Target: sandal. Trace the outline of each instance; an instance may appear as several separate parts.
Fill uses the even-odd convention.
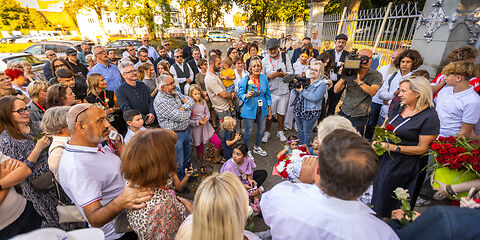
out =
[[[202,174],[206,174],[207,173],[207,169],[205,165],[200,167],[200,171]]]
[[[226,162],[224,158],[223,157],[218,161],[213,164],[224,164]]]

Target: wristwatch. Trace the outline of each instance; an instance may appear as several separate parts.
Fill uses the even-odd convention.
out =
[[[397,146],[396,150],[395,148],[395,152],[399,153],[401,150],[400,146]]]
[[[364,84],[364,82],[362,81],[359,83],[357,84],[360,86]]]

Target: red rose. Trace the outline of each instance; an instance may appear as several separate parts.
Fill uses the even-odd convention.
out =
[[[450,162],[450,167],[453,169],[457,169],[461,168],[461,164],[457,162]]]
[[[303,152],[306,152],[307,150],[305,146],[299,146],[298,149],[299,150]]]
[[[439,155],[439,156],[436,157],[436,160],[439,162],[443,161],[445,159],[444,156]]]
[[[474,140],[472,140],[471,143],[472,145],[476,145],[480,143],[480,141],[476,139]]]
[[[386,124],[388,125],[384,128],[388,131],[392,131],[396,128],[392,125],[390,124]]]
[[[476,158],[474,156],[470,155],[464,155],[466,158],[467,162],[472,163],[476,163],[476,160],[475,162]]]
[[[476,150],[472,150],[471,153],[475,155],[480,155],[480,150],[478,149],[474,149]]]
[[[457,154],[457,149],[455,148],[450,148],[448,149],[449,153],[455,154],[456,152]]]
[[[449,150],[443,148],[438,150],[440,155],[441,153],[443,155],[447,153],[448,151]]]
[[[435,151],[439,150],[441,147],[441,145],[437,143],[433,143],[431,146],[431,149]]]
[[[457,163],[458,162],[462,164],[466,162],[467,160],[467,156],[463,155],[461,157],[460,155],[457,159]]]
[[[438,141],[442,143],[445,143],[446,142],[446,138],[441,136],[442,137],[438,137]]]
[[[452,144],[456,142],[456,137],[452,136],[449,136],[447,139],[449,143],[453,143]]]
[[[454,146],[451,144],[447,144],[449,143],[445,144],[444,143],[443,147],[449,149],[447,148],[451,148]]]
[[[458,153],[465,153],[465,149],[462,147],[457,147],[456,149]]]
[[[480,164],[476,163],[478,164],[474,164],[472,165],[473,169],[477,171],[478,172],[480,172]]]
[[[285,154],[281,156],[279,156],[281,157],[277,160],[282,161],[286,159],[287,159],[287,155]]]

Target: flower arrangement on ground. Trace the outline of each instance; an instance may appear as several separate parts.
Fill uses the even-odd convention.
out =
[[[272,174],[280,176],[285,179],[287,179],[291,181],[299,177],[301,165],[303,161],[304,156],[308,155],[308,152],[306,146],[299,146],[298,149],[294,149],[290,155],[283,155],[278,159],[278,163],[274,165],[273,172]]]
[[[455,137],[452,136],[448,137],[440,137],[430,145],[431,152],[429,154],[434,156],[435,160],[431,167],[434,172],[431,179],[449,185],[456,184],[472,180],[480,177],[480,141],[475,139],[468,139],[464,137]],[[432,187],[437,188],[438,184],[434,181],[432,181]],[[457,194],[459,197],[466,196],[467,192]]]
[[[378,156],[380,156],[384,154],[387,150],[390,154],[390,151],[382,146],[382,142],[386,142],[387,144],[392,143],[397,144],[401,142],[400,138],[396,136],[395,131],[394,133],[395,128],[392,124],[388,124],[384,127],[386,128],[378,127],[378,125],[375,129],[375,138],[373,146],[375,147],[375,151]]]

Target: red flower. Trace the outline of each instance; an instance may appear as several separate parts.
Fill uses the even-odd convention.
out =
[[[480,143],[480,141],[476,139],[474,140],[472,140],[471,143],[472,145],[476,145]]]
[[[449,143],[453,143],[452,144],[456,142],[456,137],[452,136],[449,136],[447,139]]]
[[[467,160],[467,156],[463,155],[462,155],[457,158],[457,162],[461,164],[465,163]]]
[[[476,163],[478,164],[474,164],[472,165],[473,169],[479,172],[480,172],[480,164]]]
[[[441,145],[437,143],[433,143],[431,146],[431,149],[435,151],[439,150],[442,146]]]
[[[439,162],[443,161],[445,159],[444,156],[438,155],[440,156],[437,156],[436,160]]]
[[[474,149],[476,150],[472,150],[471,153],[475,155],[480,155],[480,150],[478,149]]]
[[[288,156],[285,154],[281,156],[279,156],[281,157],[277,160],[282,161],[286,159],[287,159]]]
[[[299,150],[303,152],[307,152],[307,150],[305,146],[299,146],[298,149]]]
[[[445,143],[446,142],[446,138],[441,136],[441,137],[438,138],[438,141],[442,143]]]
[[[447,153],[449,151],[447,149],[441,148],[443,149],[439,149],[439,154],[442,154],[443,155]]]
[[[462,147],[457,147],[456,149],[458,153],[465,153],[465,149]]]
[[[447,148],[451,148],[454,146],[451,144],[447,144],[449,143],[445,144],[444,143],[443,147],[449,149]]]
[[[390,124],[386,124],[388,125],[384,128],[388,131],[392,131],[396,128],[392,125]]]
[[[450,167],[453,169],[457,169],[461,168],[462,165],[460,163],[456,162],[450,162]]]
[[[466,157],[467,161],[467,162],[472,163],[476,163],[476,157],[475,157],[471,155],[463,155]]]
[[[456,152],[457,154],[457,149],[455,148],[450,148],[448,149],[449,153],[455,154]]]

